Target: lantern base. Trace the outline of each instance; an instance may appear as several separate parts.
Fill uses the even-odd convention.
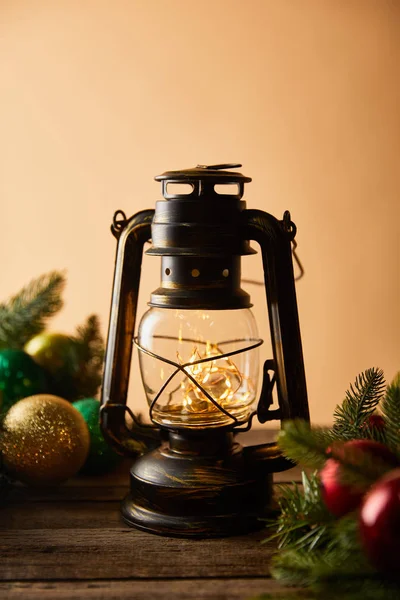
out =
[[[182,537],[219,537],[242,534],[264,527],[260,517],[271,516],[272,474],[266,472],[247,460],[240,445],[233,441],[233,434],[224,432],[208,434],[169,432],[169,440],[157,449],[139,458],[133,465],[131,471],[131,492],[122,503],[122,516],[127,524],[155,534]]]

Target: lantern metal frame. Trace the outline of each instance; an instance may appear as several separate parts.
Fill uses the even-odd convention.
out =
[[[252,179],[229,169],[238,165],[201,166],[192,169],[168,172],[155,178],[162,183],[164,200],[157,202],[155,210],[141,211],[129,219],[120,211],[115,212],[112,231],[118,241],[110,321],[102,389],[101,424],[104,436],[118,452],[135,458],[131,471],[131,490],[122,505],[122,517],[129,524],[153,533],[189,537],[220,536],[245,532],[262,526],[260,518],[271,511],[272,473],[290,468],[294,464],[284,457],[275,442],[242,448],[233,435],[250,427],[256,413],[260,422],[298,418],[309,419],[307,396],[291,248],[297,230],[287,210],[281,221],[261,210],[247,210],[242,198],[245,184]],[[248,240],[257,241],[262,253],[273,356],[264,363],[263,380],[257,410],[251,413],[246,424],[232,417],[232,424],[219,427],[143,426],[126,405],[133,343],[138,344],[134,337],[143,247],[151,239],[153,244],[146,254],[162,256],[162,285],[152,294],[149,305],[164,308],[219,310],[251,307],[250,296],[240,288],[240,256],[254,253]],[[171,194],[169,183],[190,183],[191,191],[189,195]],[[193,281],[189,271],[200,262],[205,266],[203,281]],[[216,184],[233,184],[238,187],[235,195],[216,193]],[[150,352],[154,359],[167,361],[188,376],[185,366]],[[230,278],[217,277],[224,264],[229,264]],[[272,389],[276,386],[279,408],[273,409]],[[138,457],[137,441],[145,445],[149,451]],[[165,281],[165,272],[173,265],[173,280]],[[134,427],[127,425],[125,413],[133,415]],[[216,401],[194,380],[194,382],[214,405]],[[262,339],[257,339],[254,347],[261,345]],[[151,417],[157,395],[150,408]]]

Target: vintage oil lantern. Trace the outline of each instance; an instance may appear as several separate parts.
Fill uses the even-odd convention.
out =
[[[252,180],[233,169],[242,165],[225,164],[168,172],[154,178],[162,184],[163,200],[157,201],[155,210],[145,210],[128,219],[118,210],[111,229],[118,241],[111,311],[102,392],[101,422],[104,436],[119,452],[136,457],[131,470],[131,489],[122,506],[123,517],[128,524],[159,534],[193,537],[230,535],[245,532],[260,526],[259,517],[268,513],[272,491],[272,473],[293,466],[280,453],[275,443],[243,448],[235,439],[235,434],[250,429],[254,416],[261,422],[309,417],[291,250],[296,229],[287,211],[281,221],[261,210],[247,210],[243,200],[244,184]],[[257,402],[260,339],[251,307],[250,295],[241,288],[241,256],[255,253],[250,246],[251,239],[258,243],[262,254],[273,356],[264,363],[261,392]],[[134,416],[126,404],[133,344],[138,348],[143,387],[150,407],[150,418],[157,434],[136,423],[134,435],[126,420],[127,413]],[[147,254],[161,257],[161,285],[151,295],[149,308],[136,328],[136,314],[143,247],[150,239],[152,244]],[[133,438],[150,441],[151,449],[138,458]],[[279,407],[271,408],[275,384]],[[135,382],[136,393],[141,393],[139,382]]]

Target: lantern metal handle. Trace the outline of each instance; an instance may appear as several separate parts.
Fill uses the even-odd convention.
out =
[[[263,422],[278,418],[282,421],[295,418],[309,420],[309,414],[303,357],[297,306],[291,247],[291,243],[296,233],[295,225],[290,221],[290,214],[286,212],[282,221],[265,212],[258,210],[246,210],[242,212],[244,239],[257,241],[261,248],[263,263],[273,356],[273,362],[267,361],[258,412],[263,415]],[[268,470],[275,472],[285,470],[295,465],[283,456],[276,443],[245,447],[245,454],[251,460],[265,462]],[[279,410],[270,410],[272,386],[264,380],[268,375],[268,370],[275,371]]]
[[[110,320],[106,352],[101,399],[100,420],[103,433],[108,442],[121,454],[135,457],[152,447],[158,446],[160,442],[159,435],[149,428],[135,424],[132,431],[127,425],[125,420],[128,385],[131,362],[143,249],[144,245],[151,237],[151,224],[155,210],[144,210],[127,219],[122,211],[117,211],[111,229],[118,241],[113,287]],[[122,219],[117,220],[117,215],[122,215]]]

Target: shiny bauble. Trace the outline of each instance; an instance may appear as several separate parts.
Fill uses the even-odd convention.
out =
[[[113,469],[120,461],[122,457],[115,452],[105,441],[100,428],[99,419],[99,414],[100,404],[98,400],[91,398],[75,401],[73,405],[82,415],[88,427],[90,436],[90,447],[87,459],[81,470],[82,474],[95,475],[105,473]]]
[[[44,393],[48,391],[48,382],[44,370],[26,353],[20,350],[12,349],[4,349],[0,351],[0,412],[4,413],[16,402],[25,397],[40,393]]]
[[[63,399],[52,395],[44,395],[40,394],[26,398],[13,405],[6,415],[2,427],[2,434],[0,438],[0,450],[2,454],[2,461],[7,473],[18,480],[33,485],[49,485],[61,483],[78,472],[85,462],[89,449],[90,440],[88,428],[82,416],[70,403]]]
[[[364,434],[368,439],[372,438],[373,439],[378,440],[383,437],[385,432],[386,424],[385,420],[383,416],[377,412],[372,413],[374,414],[369,415],[362,425],[362,430]]]
[[[333,458],[329,458],[320,472],[321,488],[321,493],[323,501],[330,512],[337,517],[341,517],[350,512],[354,511],[360,504],[368,486],[357,487],[341,482],[341,463]],[[336,455],[345,457],[347,453],[352,455],[356,458],[357,454],[361,459],[364,452],[383,461],[389,465],[394,467],[398,465],[398,461],[395,455],[384,445],[378,442],[366,439],[360,440],[352,440],[339,445],[337,443],[334,448]]]
[[[361,539],[364,550],[372,565],[386,573],[399,576],[399,560],[398,556],[400,544],[400,467],[387,474],[376,482],[365,496],[360,510],[359,523]]]
[[[371,429],[369,430],[381,431],[383,432],[385,428],[385,420],[383,416],[378,413],[372,413],[374,414],[370,415],[366,421],[366,428]]]
[[[31,339],[25,346],[25,351],[32,357],[34,361],[49,373],[50,388],[51,392],[64,398],[70,400],[76,399],[75,386],[74,379],[78,373],[80,368],[80,362],[78,348],[76,341],[69,336],[64,334],[51,332],[44,332]]]

